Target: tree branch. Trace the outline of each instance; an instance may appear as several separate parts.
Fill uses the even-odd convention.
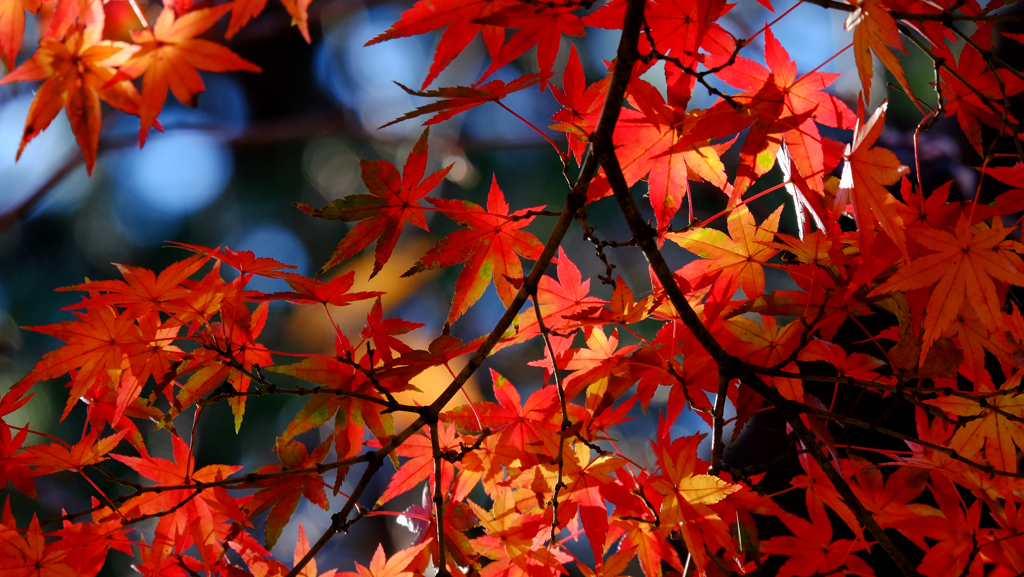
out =
[[[545,246],[511,303],[484,342],[452,382],[414,422],[390,440],[374,453],[375,459],[371,461],[349,499],[335,518],[332,524],[289,573],[286,577],[295,577],[340,528],[374,475],[381,466],[383,459],[429,421],[428,415],[436,416],[477,370],[510,326],[529,296],[535,289],[578,213],[585,203],[590,182],[597,173],[598,159],[592,154],[587,157]],[[627,5],[622,34],[618,50],[620,57],[616,60],[597,127],[592,138],[596,141],[611,143],[611,138],[621,110],[622,103],[636,57],[636,47],[639,37],[645,0],[630,0]]]
[[[745,364],[724,350],[691,307],[683,294],[656,243],[656,231],[645,222],[624,178],[611,139],[593,141],[595,154],[603,167],[615,197],[631,231],[673,305],[684,323],[725,373],[727,378],[737,377],[780,410],[800,437],[860,522],[882,546],[905,575],[910,576],[918,574],[905,556],[877,523],[871,514],[856,497],[844,479],[817,445],[815,437],[791,408],[790,401],[761,381],[758,375],[745,368]],[[631,64],[638,56],[636,44],[625,48],[620,44],[617,66],[628,59]],[[627,0],[627,22],[631,10],[642,12],[644,0]]]

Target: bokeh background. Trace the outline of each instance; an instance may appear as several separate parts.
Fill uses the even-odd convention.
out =
[[[395,40],[368,47],[362,45],[396,21],[407,4],[345,0],[316,0],[310,8],[311,44],[305,42],[277,1],[227,45],[265,70],[262,74],[203,74],[207,89],[193,110],[169,99],[160,118],[167,132],[151,134],[145,149],[137,149],[138,120],[115,111],[106,117],[95,174],[88,177],[63,114],[14,161],[34,85],[0,85],[0,392],[28,372],[42,354],[60,345],[57,340],[17,328],[66,320],[78,294],[52,290],[92,279],[120,278],[112,262],[159,269],[188,254],[165,244],[165,240],[252,251],[297,266],[300,273],[311,274],[329,257],[348,225],[316,220],[291,207],[293,201],[320,207],[344,195],[364,192],[358,164],[360,158],[389,160],[400,167],[423,127],[415,119],[380,130],[376,128],[427,102],[404,93],[394,82],[419,87],[428,68],[437,35]],[[454,162],[455,167],[433,195],[484,201],[493,174],[514,209],[542,205],[559,210],[567,188],[557,156],[533,130],[496,105],[486,105],[431,128],[429,172]],[[423,346],[441,332],[459,266],[402,280],[397,277],[455,225],[437,213],[428,213],[430,234],[408,227],[391,264],[368,286],[369,251],[329,274],[357,268],[357,290],[385,290],[385,315],[426,324],[408,337],[411,344]],[[276,460],[269,447],[301,405],[301,400],[251,399],[240,434],[233,433],[227,407],[210,407],[197,422],[197,465],[219,462],[255,467]],[[803,73],[818,67],[852,41],[843,27],[844,14],[805,3],[772,27]],[[274,303],[263,342],[273,350],[331,353],[331,327],[319,308]],[[926,190],[955,179],[954,191],[973,191],[975,158],[946,120],[922,138]],[[408,544],[414,535],[387,516],[361,521],[355,534],[335,539],[321,555],[320,566],[351,570],[353,559],[365,564],[379,541],[389,550]],[[41,502],[32,502],[11,487],[0,489],[2,497],[10,496],[19,520],[87,507],[91,488],[70,472],[40,480]],[[77,408],[64,423],[57,420],[67,395],[60,381],[38,384],[36,398],[8,422],[68,438],[82,430],[85,412]],[[555,70],[560,71],[574,41],[591,83],[614,55],[618,33],[591,29],[585,39],[564,38]],[[543,356],[538,345],[503,350],[486,363],[527,392],[543,385],[543,371],[526,364]],[[883,142],[912,166],[911,133],[920,116],[905,97],[890,88],[890,116]],[[722,21],[738,37],[747,38],[794,3],[776,2],[776,16],[752,0],[743,0]],[[453,333],[467,340],[488,332],[504,310],[492,289],[454,326]],[[621,447],[643,463],[664,397],[659,394],[650,412],[620,427]],[[489,62],[478,38],[435,82],[434,87],[474,83]],[[530,90],[511,95],[505,103],[544,130],[558,106],[551,94]],[[300,519],[313,540],[329,522],[329,514],[303,503],[274,551],[289,563]],[[609,251],[611,261],[635,293],[649,290],[648,274],[638,251]],[[854,108],[859,86],[850,49],[821,67],[822,71],[845,73],[831,89]],[[628,233],[610,200],[587,208],[601,239],[626,240]],[[924,100],[934,102],[931,64],[913,49],[905,64],[912,84]],[[565,249],[588,277],[605,270],[576,227],[566,240]],[[125,1],[112,0],[107,6],[111,38],[122,39],[139,24]],[[724,208],[724,195],[708,186],[693,184],[696,217],[704,219]],[[735,454],[786,450],[784,433],[772,431],[741,442]],[[335,312],[346,334],[357,338],[369,304]],[[532,51],[496,75],[506,81],[537,68]],[[468,389],[475,398],[492,399],[488,371],[481,371]],[[426,395],[447,385],[447,372],[424,375],[418,383]],[[751,206],[759,220],[785,199],[781,190]],[[702,421],[690,414],[674,425],[677,436],[702,430]],[[128,574],[129,558],[112,553],[105,574]],[[20,63],[34,50],[39,30],[30,18]],[[884,68],[876,63],[875,104],[886,97]],[[690,106],[706,108],[713,100],[698,87]],[[551,222],[541,217],[529,229],[544,240]],[[746,49],[743,55],[764,62],[761,39]],[[795,234],[795,216],[787,207],[781,231]],[[780,183],[777,169],[760,181],[754,191]],[[689,260],[684,251],[666,248],[677,268]],[[397,512],[419,500],[416,493],[388,507]],[[606,298],[612,290],[593,278],[591,292]],[[274,281],[258,280],[251,286],[261,290],[283,290]],[[738,146],[725,157],[729,173],[735,174]],[[572,550],[583,559],[589,558],[590,548],[582,542]],[[832,139],[849,141],[849,131],[825,131]],[[147,9],[152,21],[161,6],[154,1]],[[154,433],[154,443],[167,445],[166,433]],[[659,85],[657,68],[647,78]],[[547,131],[562,146],[564,136]],[[212,31],[222,35],[226,20]],[[302,440],[316,443],[315,431]]]

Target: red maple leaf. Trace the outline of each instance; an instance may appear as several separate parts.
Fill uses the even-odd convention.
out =
[[[422,85],[423,89],[462,52],[477,35],[481,31],[484,41],[493,60],[499,54],[504,40],[504,30],[497,26],[483,24],[478,22],[479,18],[484,18],[505,7],[516,5],[515,0],[493,0],[447,1],[443,2],[420,0],[402,14],[400,20],[396,21],[388,30],[366,43],[367,46],[387,40],[416,35],[447,27],[438,43],[430,69]]]
[[[26,448],[26,452],[16,457],[18,463],[35,466],[32,472],[35,476],[49,475],[56,472],[68,470],[81,471],[83,467],[101,462],[106,459],[105,455],[114,449],[125,435],[125,431],[97,440],[97,431],[91,431],[74,445],[66,447],[59,443],[53,443],[46,445],[38,445]]]
[[[187,488],[148,492],[131,499],[119,508],[120,514],[128,518],[172,512],[161,517],[154,535],[152,545],[158,557],[169,549],[181,551],[194,544],[199,552],[207,571],[221,559],[225,542],[233,523],[245,526],[249,524],[234,498],[222,487],[200,489]],[[115,459],[130,467],[142,476],[165,486],[184,486],[221,481],[243,467],[224,465],[209,465],[194,472],[195,460],[193,449],[179,436],[173,435],[173,461],[151,456],[136,457],[113,455]],[[114,518],[111,514],[103,516],[107,519]]]
[[[509,94],[529,87],[542,81],[546,82],[547,78],[537,74],[526,74],[508,83],[501,80],[493,80],[487,83],[470,86],[445,87],[427,91],[416,91],[396,82],[396,84],[412,96],[439,98],[443,99],[433,103],[422,106],[380,127],[384,128],[402,121],[418,117],[425,114],[437,113],[425,122],[425,126],[433,125],[488,102],[501,100]]]
[[[727,180],[718,150],[706,140],[698,140],[690,136],[690,128],[698,122],[700,114],[686,112],[685,105],[667,104],[659,91],[647,82],[638,79],[631,82],[629,88],[630,101],[639,111],[623,109],[614,134],[616,150],[627,184],[632,185],[647,176],[650,200],[655,212],[659,231],[667,229],[673,216],[681,208],[683,200],[689,190],[688,180],[706,181],[722,189],[726,188]],[[593,191],[588,191],[589,197],[598,195],[609,186],[603,181],[592,186]]]
[[[730,8],[724,0],[660,0],[648,2],[644,16],[656,49],[662,54],[670,55],[680,60],[684,65],[694,67],[705,58],[700,52],[701,47],[711,53],[718,46],[730,43],[722,40],[723,36],[729,38],[728,33],[715,22]],[[585,25],[608,29],[622,29],[626,4],[625,0],[614,0],[584,18]],[[641,40],[644,49],[648,49],[648,39],[645,35]]]
[[[874,577],[874,573],[864,560],[852,553],[869,548],[869,544],[865,541],[844,539],[834,540],[832,526],[823,509],[811,508],[812,523],[804,519],[783,512],[778,516],[795,536],[785,536],[773,537],[763,542],[761,552],[789,557],[779,569],[779,577],[789,577],[807,575],[818,573],[851,574],[867,577]]]
[[[132,556],[132,541],[128,538],[129,528],[124,527],[120,518],[109,521],[97,523],[82,522],[76,523],[65,521],[63,527],[50,534],[59,538],[61,546],[68,550],[67,562],[79,577],[88,577],[97,575],[105,563],[108,551],[112,549]]]
[[[22,427],[20,431],[12,437],[11,430],[7,423],[0,419],[0,490],[5,490],[9,482],[32,499],[37,497],[35,479],[27,465],[13,458],[17,452],[21,450],[28,433],[28,426]]]
[[[379,296],[367,317],[367,325],[359,335],[365,340],[372,340],[376,351],[387,364],[393,361],[393,350],[402,354],[412,352],[412,348],[394,337],[398,335],[402,335],[425,325],[421,323],[414,323],[398,318],[383,319],[381,301]]]
[[[563,108],[554,114],[550,120],[557,122],[549,128],[566,132],[569,140],[569,148],[578,163],[582,163],[582,156],[589,142],[589,137],[597,125],[607,87],[607,79],[596,82],[588,87],[581,64],[574,45],[571,45],[569,57],[562,75],[562,90],[552,86],[552,94]]]
[[[278,276],[285,280],[292,288],[294,292],[278,292],[265,295],[255,298],[260,301],[283,300],[295,304],[329,304],[340,307],[359,301],[381,296],[386,293],[377,291],[348,293],[349,289],[353,286],[355,271],[350,271],[325,283],[318,280],[291,273],[282,273]]]
[[[572,319],[573,316],[593,308],[607,304],[605,300],[589,295],[590,287],[590,279],[583,280],[579,270],[560,246],[556,271],[558,276],[558,280],[546,275],[541,277],[537,289],[537,301],[544,327],[551,331],[549,337],[556,354],[561,353],[569,347],[575,335],[574,330],[580,323]],[[524,342],[539,335],[540,328],[535,307],[529,307],[520,317],[515,342]]]
[[[272,548],[297,507],[302,496],[325,510],[329,509],[324,482],[315,469],[323,461],[330,449],[331,443],[330,437],[310,454],[302,443],[291,441],[277,444],[275,448],[283,465],[265,465],[254,472],[258,475],[277,473],[287,470],[292,471],[312,468],[313,472],[269,479],[245,485],[248,487],[261,488],[242,509],[249,519],[270,508],[265,527],[265,540],[267,548]]]
[[[581,7],[574,1],[560,0],[564,3],[555,2],[539,5],[520,3],[498,10],[488,16],[477,19],[476,23],[519,29],[503,44],[499,53],[493,56],[493,63],[482,75],[481,80],[485,79],[502,67],[516,59],[530,49],[536,46],[536,58],[541,79],[541,90],[544,91],[560,46],[562,33],[579,38],[585,34],[582,21],[574,12]]]
[[[230,39],[245,25],[252,19],[262,13],[266,5],[267,0],[236,0],[231,3],[232,9],[232,14],[224,39]],[[292,18],[291,24],[298,27],[300,32],[307,43],[311,43],[311,39],[308,24],[308,8],[313,0],[281,0],[281,3]]]
[[[1001,68],[996,70],[997,77],[989,67],[985,58],[973,46],[967,45],[962,50],[957,61],[950,64],[953,71],[970,82],[970,88],[961,82],[954,73],[943,68],[940,72],[941,81],[939,87],[944,103],[946,117],[955,115],[962,130],[979,155],[984,155],[981,128],[982,123],[1005,133],[1013,133],[1009,126],[1003,126],[1004,97],[1012,97],[1024,91],[1024,81],[1007,69]],[[991,50],[992,22],[980,26],[971,39],[983,50]],[[1016,123],[1014,117],[1007,112],[1007,122]],[[975,90],[987,97],[984,102],[976,95]]]
[[[523,402],[516,387],[492,369],[493,391],[497,403],[486,401],[474,402],[472,410],[467,404],[444,414],[445,418],[468,430],[479,430],[481,426],[495,431],[498,439],[497,448],[512,458],[521,458],[526,466],[535,464],[540,455],[549,454],[557,450],[559,434],[559,420],[560,408],[556,388],[552,386],[542,388],[532,394]],[[569,404],[570,415],[578,419],[582,416],[582,408],[577,405]]]
[[[70,548],[58,541],[47,544],[36,515],[34,514],[25,536],[20,535],[14,526],[8,526],[6,517],[4,523],[0,525],[0,562],[5,576],[14,577],[78,577],[77,573],[69,564],[68,554]],[[6,509],[9,511],[9,501]]]
[[[236,251],[226,247],[213,249],[202,246],[179,242],[170,242],[172,245],[201,254],[207,255],[236,269],[243,275],[252,274],[274,278],[278,278],[283,274],[282,269],[296,269],[296,266],[285,264],[268,257],[256,257],[252,251]]]
[[[390,162],[361,160],[360,164],[362,180],[372,194],[350,195],[332,202],[328,206],[317,209],[298,203],[294,205],[307,213],[320,219],[358,222],[340,242],[328,262],[321,267],[317,274],[321,274],[332,267],[358,253],[376,239],[374,267],[369,278],[374,277],[388,260],[406,223],[429,231],[420,200],[440,184],[454,164],[448,166],[423,179],[427,161],[429,129],[424,131],[410,153],[401,175]]]
[[[431,493],[433,493],[434,474],[434,458],[430,434],[425,427],[420,433],[412,436],[396,450],[398,455],[409,458],[398,469],[392,477],[387,488],[375,503],[375,508],[412,489],[424,480],[428,480]],[[438,444],[442,453],[459,450],[462,437],[457,434],[454,425],[438,427]],[[453,464],[446,460],[441,463],[441,488],[446,494],[456,474]]]
[[[765,30],[765,57],[769,70],[749,59],[738,57],[735,64],[715,74],[734,87],[747,91],[732,98],[743,107],[742,112],[753,124],[740,152],[741,162],[734,185],[733,198],[738,199],[754,181],[773,167],[780,147],[784,141],[794,167],[814,192],[822,193],[826,166],[822,140],[816,124],[848,129],[853,127],[856,119],[852,111],[840,99],[824,91],[840,74],[813,72],[798,77],[796,65],[769,28]],[[717,109],[731,108],[730,104],[723,101],[716,105]]]
[[[536,260],[544,246],[534,235],[521,229],[535,218],[526,214],[544,207],[522,209],[512,213],[494,177],[492,181],[486,210],[471,201],[443,199],[427,199],[448,217],[467,228],[453,232],[442,239],[408,271],[402,275],[403,278],[422,271],[466,262],[456,282],[452,306],[446,322],[449,326],[481,297],[492,278],[499,297],[506,305],[511,302],[517,291],[510,280],[521,279],[523,272],[519,256]]]

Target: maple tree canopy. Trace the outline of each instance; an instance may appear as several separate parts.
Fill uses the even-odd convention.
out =
[[[503,108],[544,137],[564,166],[562,196],[535,207],[498,172],[478,194],[443,186],[454,167],[437,163],[425,128],[400,167],[384,159],[361,160],[362,190],[320,207],[294,203],[303,218],[338,221],[339,244],[314,278],[252,252],[173,242],[178,260],[158,271],[119,263],[120,279],[90,280],[58,289],[82,296],[59,323],[24,328],[62,341],[0,397],[0,566],[5,577],[97,576],[112,555],[127,555],[142,576],[316,577],[700,575],[1003,577],[1024,574],[1024,314],[1017,296],[1024,285],[1024,150],[1018,105],[1024,77],[998,54],[1021,49],[1009,0],[800,0],[843,15],[856,69],[841,71],[861,87],[856,101],[830,92],[841,74],[797,68],[771,0],[608,0],[416,0],[368,45],[436,32],[437,43],[419,89],[395,86],[423,103],[389,123],[443,124],[476,107]],[[0,0],[0,54],[9,69],[0,83],[34,83],[18,155],[64,110],[90,175],[97,160],[106,104],[140,120],[139,144],[155,129],[169,94],[193,107],[205,87],[200,73],[261,73],[261,63],[241,58],[225,43],[262,15],[267,0],[130,2],[140,22],[128,41],[111,40],[102,0]],[[237,435],[247,435],[246,402],[264,396],[302,399],[259,465],[197,462],[194,428],[209,404],[229,407]],[[917,139],[943,118],[955,118],[974,163],[972,188],[962,197],[923,186]],[[409,277],[456,266],[443,327],[396,318],[383,299]],[[368,562],[327,569],[319,551],[372,516],[413,531],[404,543],[381,538]],[[321,314],[332,331],[333,351],[274,350],[271,304]],[[16,422],[40,388],[55,380],[66,385],[58,417],[85,414],[81,434],[64,439]],[[884,73],[918,110],[911,157],[887,149]],[[619,45],[602,74],[588,78],[574,41],[597,29],[616,31]],[[559,105],[549,127],[566,135],[559,142],[524,119],[504,99],[526,90]],[[430,87],[479,35],[489,61],[461,86]],[[55,511],[48,475],[81,478],[92,487],[92,505]],[[466,316],[492,285],[505,312],[486,333],[467,338]],[[479,370],[509,347],[532,351],[534,367],[515,374]],[[416,234],[435,235],[400,277],[385,266]],[[626,239],[600,238],[587,212],[612,211],[629,227]],[[300,35],[310,43],[310,0],[280,0]],[[772,17],[739,37],[729,14],[749,7]],[[643,255],[649,279],[627,285],[613,264]],[[449,375],[426,402],[410,401],[422,374]],[[598,258],[570,260],[562,241],[581,232]],[[623,438],[625,424],[640,417],[658,423],[642,443]],[[930,62],[928,88],[903,67],[911,50]],[[675,424],[692,413],[706,422],[710,435],[681,435]],[[338,321],[355,302],[367,305],[361,331]],[[304,500],[326,512],[317,526],[296,514]],[[461,393],[472,376],[490,385],[482,401]],[[373,244],[372,267],[337,272]],[[386,290],[358,290],[357,281],[391,273]],[[771,455],[743,450],[755,435],[777,448]],[[719,214],[701,221],[693,214],[696,197]],[[298,536],[293,551],[277,544],[290,524]],[[272,279],[291,290],[257,291],[256,279]],[[33,54],[20,56],[26,37],[39,38]]]

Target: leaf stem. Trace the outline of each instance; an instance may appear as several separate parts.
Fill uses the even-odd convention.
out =
[[[524,118],[499,100],[495,100],[496,103],[510,113],[523,122],[543,137],[556,151],[563,164],[567,164],[568,157],[566,153],[563,153],[556,143],[541,130],[529,121]]]

